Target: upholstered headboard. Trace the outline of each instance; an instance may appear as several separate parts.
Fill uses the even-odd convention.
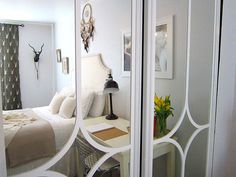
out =
[[[111,72],[111,69],[110,69],[104,65],[101,54],[95,54],[97,55],[85,56],[87,57],[82,57],[82,62],[81,60],[82,65],[81,70],[82,70],[81,75],[82,73],[81,79],[82,77],[82,83],[81,87],[86,89],[90,89],[96,91],[102,91],[107,78],[108,78],[108,74],[112,73]]]
[[[111,69],[110,69],[104,65],[101,54],[97,54],[95,55],[88,56],[86,57],[82,57],[81,65],[81,70],[82,78],[81,76],[82,83],[81,87],[84,89],[89,89],[98,92],[103,92],[104,85],[108,76],[111,72]],[[109,109],[108,102],[109,104],[108,96],[106,96],[105,105],[103,113],[103,115],[106,115],[108,113]]]

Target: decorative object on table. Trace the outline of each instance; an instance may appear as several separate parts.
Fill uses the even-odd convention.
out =
[[[130,76],[131,66],[132,62],[131,61],[132,58],[131,53],[132,49],[131,44],[132,41],[131,34],[130,32],[123,32],[122,35],[122,76],[124,77],[128,77]]]
[[[109,94],[110,100],[110,114],[106,116],[106,119],[111,120],[117,119],[119,117],[113,113],[112,97],[112,93],[118,92],[119,91],[119,87],[116,81],[114,81],[112,76],[110,73],[109,76],[104,86],[104,92],[105,94]]]
[[[157,19],[157,22],[155,34],[155,77],[157,78],[168,79],[172,79],[173,77],[173,17],[172,15],[159,19]]]
[[[61,54],[61,49],[57,49],[56,52],[57,62],[60,63],[61,61],[61,57],[62,59]]]
[[[63,59],[62,57],[62,72],[65,74],[69,74],[69,58],[68,57],[64,57]]]
[[[94,28],[95,30],[94,23],[95,21],[92,15],[92,8],[91,4],[87,3],[84,7],[82,12],[81,29],[80,29],[82,41],[84,45],[84,48],[88,54],[88,52],[90,40],[91,37],[93,41],[94,35]]]
[[[34,63],[37,76],[37,81],[39,78],[39,72],[38,74],[39,70],[39,59],[41,58],[39,58],[42,52],[42,48],[43,50],[44,43],[42,44],[41,49],[40,51],[36,51],[34,47],[28,43],[28,45],[32,48],[35,55],[34,58]]]
[[[155,94],[154,101],[154,133],[154,137],[160,137],[164,136],[167,132],[167,125],[166,123],[167,119],[170,115],[173,116],[174,116],[173,111],[174,110],[171,106],[170,96],[166,96],[165,98],[159,97]]]

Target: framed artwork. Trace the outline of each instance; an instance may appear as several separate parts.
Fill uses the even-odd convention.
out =
[[[132,59],[131,54],[132,47],[131,46],[132,39],[131,38],[131,33],[129,32],[123,32],[122,35],[122,58],[121,56],[122,60],[122,76],[124,77],[128,77],[130,76],[131,66],[132,63],[131,60]]]
[[[61,49],[57,49],[56,52],[57,62],[60,63],[61,61]]]
[[[67,57],[63,58],[62,59],[62,72],[65,74],[69,74],[69,58]]]
[[[172,15],[159,19],[157,19],[157,23],[155,31],[155,76],[156,78],[167,79],[173,79],[173,17]]]

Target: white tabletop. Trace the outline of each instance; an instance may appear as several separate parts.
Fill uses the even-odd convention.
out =
[[[127,129],[130,125],[130,123],[129,121],[122,118],[119,118],[115,120],[108,120],[104,117],[106,116],[101,116],[103,117],[89,118],[85,119],[84,122],[85,127],[102,123],[106,123],[112,125],[117,128],[128,133],[128,134],[114,138],[113,138],[109,140],[104,141],[92,135],[95,140],[102,144],[106,146],[113,147],[120,147],[125,146],[130,144],[130,135]]]

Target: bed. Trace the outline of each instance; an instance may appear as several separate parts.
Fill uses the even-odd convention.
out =
[[[26,109],[10,111],[3,111],[4,124],[4,128],[6,149],[6,154],[8,170],[8,174],[14,174],[25,171],[26,169],[30,169],[30,166],[35,167],[43,163],[56,154],[64,145],[67,141],[72,132],[74,126],[75,118],[66,119],[56,114],[51,113],[48,106],[43,107],[39,107],[30,109]]]
[[[104,65],[101,54],[96,54],[98,55],[93,55],[82,58],[82,71],[81,69],[82,76],[81,80],[82,84],[82,98],[83,96],[83,90],[93,92],[94,96],[91,104],[90,109],[84,118],[89,118],[98,117],[108,112],[108,108],[107,104],[108,100],[103,94],[103,90],[104,84],[108,76],[112,71]],[[70,135],[72,131],[74,124],[75,118],[65,119],[61,117],[56,114],[52,114],[46,105],[46,107],[33,108],[32,111],[39,117],[50,124],[55,135],[55,145],[56,151],[49,156],[43,157],[39,157],[34,160],[32,158],[29,163],[19,164],[14,166],[8,169],[8,175],[18,174],[32,169],[39,166],[47,161],[61,149],[66,142]],[[73,147],[71,147],[67,154],[57,163],[51,169],[62,173],[68,176],[75,176],[78,172],[77,173],[78,168],[76,166],[78,160],[76,154],[76,149]],[[21,110],[18,112],[24,111],[28,111],[27,110]],[[82,108],[84,107],[82,102]],[[83,109],[82,112],[83,115]]]

